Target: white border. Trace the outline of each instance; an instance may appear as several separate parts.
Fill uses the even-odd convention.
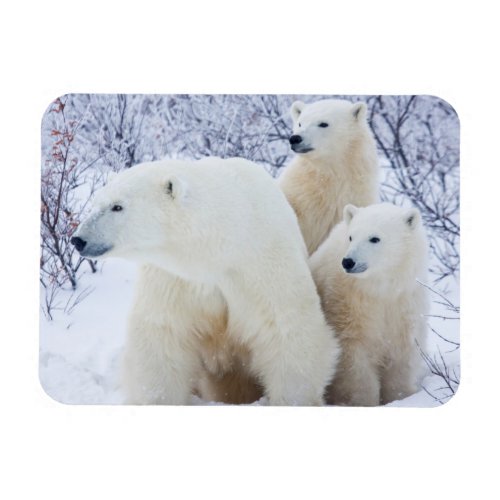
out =
[[[2,455],[7,459],[0,490],[5,498],[179,498],[375,498],[449,498],[456,494],[468,498],[491,498],[498,489],[496,451],[499,447],[498,360],[500,356],[496,296],[491,284],[498,283],[495,211],[498,181],[498,75],[493,73],[499,59],[493,49],[499,45],[494,12],[478,3],[465,10],[456,2],[352,2],[339,5],[327,2],[290,2],[274,6],[269,2],[207,2],[157,5],[146,0],[135,5],[109,5],[91,0],[73,7],[59,0],[2,7],[3,99],[1,126],[3,176],[1,204],[3,298],[1,338],[3,410],[2,427]],[[425,93],[442,97],[456,108],[462,125],[462,222],[464,229],[462,252],[462,383],[459,393],[449,404],[437,409],[299,409],[202,407],[188,408],[67,407],[50,400],[39,387],[37,373],[39,123],[47,104],[59,94],[78,92],[181,92],[390,94]]]

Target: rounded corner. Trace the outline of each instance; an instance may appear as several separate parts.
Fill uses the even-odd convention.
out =
[[[44,384],[42,379],[40,375],[40,369],[38,372],[38,382],[42,393],[52,402],[65,406],[73,406],[72,404],[57,398],[52,394],[50,392]]]
[[[455,400],[458,393],[461,385],[461,381],[459,379],[458,383],[454,389],[454,390],[453,394],[449,396],[446,400],[438,400],[440,404],[433,406],[429,407],[432,408],[442,408],[449,405],[450,402]]]
[[[449,109],[451,113],[453,113],[455,116],[459,126],[460,128],[460,116],[455,105],[452,104],[447,100],[439,96],[432,94],[422,94],[422,97],[426,97],[426,98],[434,100],[439,101],[443,107]]]
[[[45,118],[50,112],[54,111],[56,111],[52,109],[55,104],[59,101],[74,94],[70,92],[68,92],[55,97],[46,105],[42,114],[41,120],[41,124]]]

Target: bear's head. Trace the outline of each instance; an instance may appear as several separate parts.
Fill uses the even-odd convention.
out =
[[[185,201],[187,187],[183,180],[160,165],[153,163],[146,163],[132,167],[116,175],[102,188],[95,194],[90,214],[81,224],[70,241],[83,257],[98,258],[113,256],[142,261],[154,260],[155,255],[169,244],[169,237],[179,222],[179,210]]]
[[[426,241],[419,211],[415,208],[407,208],[399,207],[389,203],[379,203],[361,209],[351,205],[344,206],[344,222],[346,226],[347,249],[342,259],[341,264],[345,272],[357,278],[394,279],[415,279],[419,267],[426,259]]]
[[[293,134],[289,139],[292,150],[301,155],[306,155],[311,158],[326,159],[343,153],[344,149],[349,147],[353,140],[367,131],[367,124],[366,117],[367,111],[366,104],[362,102],[352,103],[344,100],[326,99],[307,104],[296,100],[292,105],[290,111],[293,122]]]

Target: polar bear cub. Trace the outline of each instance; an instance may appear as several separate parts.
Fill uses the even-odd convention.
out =
[[[313,253],[327,237],[330,231],[341,219],[344,206],[350,203],[360,206],[365,206],[379,201],[379,169],[375,142],[367,122],[367,111],[366,104],[362,102],[352,103],[344,100],[326,99],[309,104],[297,101],[292,104],[290,112],[293,120],[293,134],[290,138],[291,147],[297,155],[278,180],[280,186],[296,213],[309,254]]]
[[[338,351],[337,342],[321,311],[320,301],[307,263],[307,254],[294,213],[272,178],[256,164],[239,158],[227,159],[209,158],[197,161],[164,161],[141,164],[120,173],[96,195],[90,217],[82,223],[72,241],[82,256],[95,258],[118,257],[134,260],[142,265],[134,303],[129,319],[123,382],[129,404],[187,404],[201,372],[201,347],[208,336],[223,334],[232,342],[248,350],[251,374],[262,384],[271,405],[321,405],[324,392],[334,373]]]
[[[331,404],[361,406],[373,406],[404,398],[417,391],[421,365],[420,348],[425,349],[426,329],[425,315],[428,310],[428,300],[425,287],[416,280],[425,282],[427,271],[427,244],[424,230],[418,210],[402,208],[385,202],[364,208],[347,205],[344,210],[344,220],[334,228],[327,240],[310,259],[311,268],[328,322],[333,326],[342,348],[342,355],[333,381],[327,392],[327,401]]]

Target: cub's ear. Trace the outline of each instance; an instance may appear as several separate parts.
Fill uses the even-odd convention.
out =
[[[352,107],[351,112],[352,110],[352,115],[354,116],[355,120],[359,121],[365,119],[366,117],[367,111],[367,107],[365,103],[363,102],[356,102]]]
[[[187,195],[187,185],[185,181],[176,176],[170,176],[165,183],[165,191],[171,198],[176,200],[180,200],[184,199]]]
[[[344,221],[347,223],[350,223],[355,214],[358,212],[359,208],[351,204],[349,204],[344,207],[343,214]]]
[[[413,229],[419,225],[421,220],[421,216],[419,210],[415,208],[411,208],[406,211],[404,216],[404,220],[408,227],[412,229]]]
[[[305,103],[301,101],[295,101],[292,105],[290,109],[290,114],[293,120],[293,121],[297,121],[305,105]]]

